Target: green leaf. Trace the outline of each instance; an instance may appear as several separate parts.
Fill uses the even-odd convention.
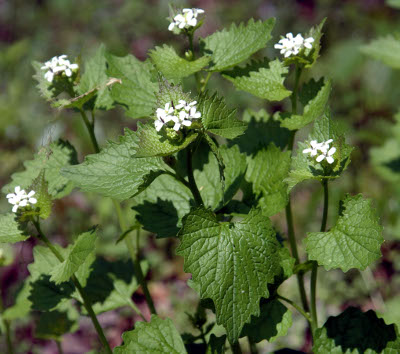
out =
[[[231,71],[223,73],[223,77],[231,81],[238,90],[242,90],[250,93],[255,96],[272,101],[280,101],[289,96],[292,93],[286,89],[283,83],[288,72],[288,68],[281,63],[278,59],[269,62],[265,57],[264,61],[254,61],[243,68],[238,67]]]
[[[106,73],[107,68],[106,61],[106,52],[104,44],[100,45],[95,54],[84,63],[85,70],[81,77],[77,88],[80,95],[82,95],[92,90],[97,87],[101,86],[110,79]],[[103,87],[96,92],[96,97],[93,103],[89,108],[103,109],[108,110],[112,108],[114,103],[109,91],[107,87]]]
[[[184,137],[178,136],[178,139],[173,139],[168,136],[164,129],[159,132],[156,131],[154,124],[150,123],[143,125],[138,122],[137,126],[138,146],[135,157],[142,157],[165,156],[171,155],[185,148],[198,138],[198,133],[191,131]]]
[[[202,122],[205,129],[209,132],[226,138],[231,139],[243,134],[246,129],[247,124],[241,121],[236,118],[236,110],[230,110],[225,104],[223,99],[218,97],[216,93],[213,96],[209,97],[205,94],[201,94],[198,99],[197,110],[202,113]]]
[[[95,230],[91,230],[80,235],[70,249],[66,257],[65,258],[64,262],[60,263],[51,270],[51,280],[57,284],[68,281],[75,272],[77,272],[81,265],[84,264],[87,259],[91,257],[94,261],[95,248],[95,244],[97,237]]]
[[[73,187],[72,183],[66,178],[60,174],[60,168],[78,163],[77,158],[77,154],[72,145],[62,140],[56,141],[43,148],[35,155],[33,160],[24,162],[25,171],[15,173],[11,176],[12,182],[4,186],[1,190],[5,193],[12,192],[16,186],[21,186],[21,188],[26,189],[31,186],[33,182],[39,175],[42,170],[45,169],[45,178],[48,183],[48,190],[54,199],[59,199],[70,193]]]
[[[271,216],[282,210],[286,205],[288,201],[288,188],[287,184],[284,180],[288,177],[291,160],[291,155],[290,151],[283,152],[272,143],[265,149],[259,150],[255,156],[248,158],[248,164],[245,179],[252,184],[252,191],[258,198],[258,204],[261,208],[265,216]]]
[[[396,9],[400,9],[400,0],[386,0],[386,5],[388,6]]]
[[[279,275],[281,271],[278,252],[279,245],[275,237],[275,233],[268,218],[262,215],[260,211],[252,210],[243,221],[235,223],[219,223],[215,215],[209,210],[202,208],[193,209],[183,220],[183,226],[179,234],[181,242],[176,253],[184,257],[184,271],[192,274],[193,281],[200,290],[200,295],[202,299],[210,298],[214,303],[216,311],[217,322],[225,327],[230,342],[235,342],[238,338],[245,323],[250,321],[252,315],[256,316],[260,314],[259,302],[261,297],[268,298],[269,292],[267,285],[273,283],[275,276]]]
[[[84,191],[97,193],[120,201],[128,199],[139,193],[149,185],[158,176],[169,168],[159,157],[143,158],[137,158],[131,157],[136,153],[138,144],[138,137],[135,132],[126,129],[124,136],[120,137],[119,142],[110,142],[100,153],[87,156],[82,164],[62,169],[62,175],[74,182],[79,187]]]
[[[275,19],[271,18],[263,22],[250,19],[246,26],[243,22],[239,26],[232,24],[229,28],[214,33],[201,41],[202,50],[204,54],[211,56],[210,71],[222,71],[234,66],[249,58],[252,54],[265,47],[267,43],[271,38],[271,32],[275,23]]]
[[[221,335],[223,336],[218,337],[213,334],[211,334],[208,344],[206,354],[223,354],[225,353],[225,349],[226,335]]]
[[[343,202],[343,212],[339,217],[335,226],[329,232],[321,232],[307,233],[307,237],[304,241],[309,258],[317,261],[319,265],[323,265],[328,270],[335,268],[339,268],[346,272],[352,268],[357,268],[363,270],[373,262],[381,257],[380,247],[384,240],[382,236],[382,227],[379,223],[379,219],[370,199],[363,199],[362,195],[358,195],[353,197],[347,195]]]
[[[31,303],[28,299],[30,292],[30,279],[29,277],[24,280],[23,285],[16,296],[15,304],[5,309],[1,316],[6,320],[11,321],[15,319],[21,319],[26,318],[31,310]]]
[[[304,54],[308,63],[305,64],[305,68],[310,68],[314,65],[317,60],[318,59],[321,47],[321,43],[320,43],[323,33],[322,34],[322,29],[326,21],[325,17],[318,26],[316,26],[312,27],[305,37],[305,38],[309,38],[310,37],[314,38],[314,42],[312,48],[310,49],[305,47]]]
[[[123,333],[122,337],[124,344],[114,349],[115,354],[141,353],[146,354],[160,353],[173,354],[182,354],[187,353],[185,349],[184,344],[178,332],[174,326],[172,320],[168,318],[163,320],[156,315],[151,315],[151,322],[136,322],[134,330]]]
[[[303,115],[283,115],[281,122],[281,126],[290,130],[299,130],[315,120],[322,116],[325,111],[331,90],[331,81],[321,78],[318,82],[313,79],[303,86],[299,96],[300,100],[304,107]]]
[[[313,353],[318,354],[333,353],[331,354],[352,353],[365,353],[369,354],[378,353],[396,353],[400,348],[400,339],[395,325],[386,325],[382,319],[378,319],[374,311],[370,310],[364,313],[360,310],[353,307],[348,307],[341,315],[334,317],[329,317],[323,327],[316,330],[314,338],[315,342],[313,348]]]
[[[29,236],[24,229],[17,220],[15,213],[8,213],[6,214],[0,214],[0,243],[14,243],[27,240]]]
[[[57,310],[54,311],[41,313],[38,322],[35,327],[35,338],[48,339],[59,340],[64,334],[68,333],[72,333],[76,331],[79,327],[79,314],[75,308],[69,305],[64,307],[66,308],[63,311]]]
[[[248,109],[244,111],[243,118],[243,122],[248,124],[247,129],[245,134],[238,137],[229,143],[232,145],[239,145],[240,151],[248,155],[254,154],[259,150],[268,146],[271,142],[283,150],[288,143],[291,132],[289,130],[281,127],[279,123],[275,118],[271,116],[263,109],[257,112]]]
[[[336,124],[330,117],[330,112],[327,110],[323,116],[315,121],[313,130],[307,141],[316,140],[322,142],[333,139],[331,147],[336,147],[337,150],[333,156],[335,161],[332,165],[328,165],[325,160],[320,163],[316,162],[316,157],[311,157],[307,154],[303,153],[304,149],[309,148],[309,144],[299,142],[296,155],[292,159],[292,164],[289,176],[286,180],[289,187],[289,191],[297,184],[305,180],[312,179],[320,181],[339,178],[341,174],[347,167],[350,162],[350,156],[353,148],[345,143],[345,137]]]
[[[180,57],[178,55],[172,47],[165,45],[162,47],[157,47],[153,50],[151,50],[149,55],[157,69],[168,79],[175,79],[179,80],[183,78],[191,75],[199,71],[209,64],[210,58],[206,56],[204,56],[193,61],[190,61]]]
[[[176,237],[177,234],[182,224],[182,218],[190,212],[191,205],[193,204],[193,197],[188,187],[179,182],[173,177],[169,175],[161,175],[142,193],[134,199],[138,204],[132,208],[138,213],[137,218],[145,230],[155,233],[159,237]]]
[[[400,69],[400,39],[395,37],[391,35],[387,35],[389,36],[379,38],[366,45],[361,46],[360,51],[376,60],[382,61],[385,64],[395,69]]]
[[[292,324],[292,314],[282,303],[275,299],[261,303],[260,310],[261,315],[257,317],[252,316],[251,322],[245,325],[241,333],[241,337],[248,336],[251,341],[258,343],[265,339],[270,343],[274,342],[278,338],[287,335],[288,330]]]
[[[35,209],[39,209],[38,214],[42,219],[46,219],[51,215],[52,200],[51,196],[48,192],[48,183],[45,179],[45,170],[42,170],[39,175],[34,181],[30,189],[35,191],[35,198],[37,199],[37,203],[34,206]]]
[[[133,56],[129,54],[124,57],[118,57],[106,52],[106,58],[108,66],[107,75],[111,77],[117,78],[122,80],[122,84],[113,86],[111,90],[111,96],[116,103],[122,105],[126,110],[126,115],[132,118],[139,118],[148,116],[152,114],[154,110],[156,102],[156,94],[158,87],[151,63],[147,62],[141,62]]]

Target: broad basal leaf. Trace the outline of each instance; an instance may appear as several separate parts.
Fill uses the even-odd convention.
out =
[[[262,62],[253,62],[242,68],[235,68],[234,70],[223,73],[223,77],[231,81],[238,90],[242,90],[250,93],[260,98],[272,101],[280,101],[287,97],[291,94],[291,91],[287,90],[284,85],[285,76],[288,72],[288,68],[281,62],[277,59],[270,62],[266,59]]]
[[[370,310],[364,313],[360,310],[353,307],[348,307],[341,315],[334,317],[329,317],[327,321],[322,328],[317,329],[314,338],[315,342],[313,348],[313,353],[317,354],[334,353],[332,354],[353,353],[365,353],[372,354],[376,353],[391,354],[399,352],[400,348],[400,339],[395,325],[386,325],[382,319],[378,319],[374,311]]]
[[[343,212],[339,217],[335,226],[329,232],[323,232],[307,233],[307,237],[304,241],[310,259],[317,261],[319,265],[323,265],[328,270],[334,268],[339,268],[346,272],[352,268],[357,268],[363,270],[381,256],[380,247],[384,240],[382,236],[382,227],[379,223],[379,219],[370,199],[364,199],[361,194],[354,197],[348,195],[343,202]]]
[[[70,249],[64,261],[55,266],[51,271],[51,281],[53,281],[57,284],[68,281],[75,272],[77,272],[81,265],[82,265],[86,262],[88,258],[92,258],[92,262],[94,261],[95,253],[95,244],[97,237],[95,230],[91,230],[80,235]]]
[[[106,72],[107,68],[105,55],[106,51],[104,45],[100,45],[95,54],[90,58],[84,61],[84,72],[81,77],[77,89],[80,95],[82,95],[92,90],[97,87],[100,87],[109,80],[109,78]],[[89,108],[103,109],[107,110],[113,108],[113,100],[111,97],[108,87],[102,87],[96,93],[96,98]]]
[[[178,332],[174,326],[172,320],[168,318],[163,320],[156,315],[152,315],[150,322],[136,322],[134,330],[123,333],[122,337],[124,344],[114,349],[115,354],[141,353],[146,354],[160,353],[171,354],[183,354],[187,353],[183,342]]]
[[[78,163],[75,149],[67,142],[60,140],[50,144],[46,147],[43,147],[34,157],[34,159],[24,162],[25,171],[15,173],[11,176],[12,182],[4,186],[1,190],[5,193],[12,192],[16,186],[21,186],[21,188],[26,189],[30,187],[35,179],[44,168],[45,172],[45,178],[48,183],[48,190],[52,197],[56,199],[61,198],[70,193],[73,187],[72,183],[60,173],[61,168]]]
[[[323,116],[315,121],[313,130],[308,139],[308,143],[299,142],[296,155],[292,159],[292,167],[289,176],[286,180],[290,190],[297,184],[305,180],[312,179],[321,181],[325,179],[334,179],[340,177],[341,173],[345,170],[350,162],[350,156],[353,148],[345,143],[345,136],[333,121],[328,110],[327,110]],[[312,157],[302,151],[310,147],[309,142],[313,140],[320,142],[324,142],[332,138],[333,140],[329,147],[335,147],[336,151],[333,156],[335,162],[329,166],[325,160],[320,163],[316,162],[316,157]]]
[[[328,101],[331,89],[331,81],[321,78],[318,82],[313,79],[303,86],[299,96],[300,100],[304,107],[303,114],[301,115],[294,115],[288,114],[287,116],[283,115],[281,122],[282,127],[292,130],[297,130],[302,128],[322,116],[325,111]]]
[[[272,18],[265,21],[255,21],[251,18],[246,25],[242,23],[238,26],[233,24],[227,29],[214,33],[201,41],[203,54],[211,56],[210,71],[220,71],[225,70],[238,64],[245,60],[260,49],[264,48],[271,37],[271,33],[276,20]]]
[[[29,236],[20,223],[17,221],[15,213],[10,213],[6,214],[0,214],[0,243],[14,243],[24,241],[29,238]]]
[[[165,45],[162,47],[157,47],[153,50],[151,50],[149,55],[157,69],[163,74],[165,78],[170,79],[181,79],[197,72],[207,66],[210,59],[209,57],[205,56],[202,57],[193,61],[190,61],[180,57],[178,55],[172,47]]]
[[[82,164],[63,169],[61,174],[73,182],[84,191],[98,193],[98,194],[122,201],[130,198],[144,189],[161,173],[169,168],[159,157],[145,158],[134,158],[133,156],[137,150],[138,138],[135,132],[126,129],[124,136],[120,137],[119,143],[109,142],[108,145],[97,154],[87,156]]]
[[[391,35],[387,35],[389,36],[379,38],[373,41],[367,45],[365,45],[360,48],[363,53],[377,60],[381,61],[385,64],[395,69],[400,69],[400,39],[395,37]]]
[[[152,65],[148,62],[141,62],[133,56],[129,54],[124,57],[118,57],[106,52],[106,59],[108,65],[107,76],[122,80],[122,84],[114,85],[111,90],[111,96],[115,103],[122,105],[126,109],[126,113],[129,117],[136,118],[145,117],[151,115],[154,110],[156,102],[156,95],[158,87]]]
[[[243,221],[235,223],[219,223],[215,215],[209,210],[202,208],[196,208],[184,218],[180,236],[181,243],[177,249],[177,254],[184,257],[184,271],[192,274],[193,282],[199,287],[201,299],[210,298],[214,302],[218,324],[222,324],[226,329],[230,342],[235,342],[238,338],[245,323],[250,321],[251,315],[258,316],[260,312],[259,303],[261,297],[268,298],[269,294],[267,285],[273,283],[275,278],[281,271],[278,252],[279,245],[275,237],[275,233],[269,220],[257,210],[252,210]]]
[[[164,129],[157,132],[152,121],[144,125],[138,123],[137,127],[138,145],[137,151],[135,157],[169,156],[185,148],[194,141],[195,141],[199,134],[190,130],[186,136],[179,136],[175,138],[172,138],[168,136]]]
[[[266,340],[271,343],[275,341],[279,337],[285,336],[292,324],[292,314],[282,303],[275,299],[273,300],[266,301],[261,304],[260,309],[261,315],[257,317],[252,316],[251,322],[245,325],[240,336],[248,336],[252,341],[257,343],[265,339]]]
[[[257,112],[248,109],[244,111],[243,118],[243,122],[248,123],[246,133],[230,142],[230,145],[239,145],[240,151],[248,155],[256,154],[258,150],[267,147],[272,142],[278,147],[283,150],[289,141],[290,132],[288,129],[280,127],[279,122],[273,117],[268,114],[264,109]]]
[[[247,161],[248,165],[245,178],[247,182],[251,183],[253,192],[258,198],[258,204],[262,209],[264,216],[271,216],[282,210],[286,205],[288,201],[288,188],[287,184],[284,180],[288,177],[291,160],[291,155],[290,151],[283,152],[272,143],[266,148],[259,150],[254,157],[248,157]]]
[[[145,230],[155,233],[159,237],[176,237],[177,234],[182,224],[182,217],[189,213],[190,209],[193,204],[193,197],[188,187],[177,181],[174,177],[167,175],[161,175],[142,193],[135,198],[136,205],[132,208],[138,213],[137,218]]]
[[[241,121],[236,118],[236,110],[231,110],[227,107],[222,98],[219,98],[216,93],[213,96],[209,97],[205,94],[201,94],[198,99],[197,110],[202,113],[202,122],[205,129],[209,132],[226,138],[231,139],[243,134],[246,129],[247,124]]]

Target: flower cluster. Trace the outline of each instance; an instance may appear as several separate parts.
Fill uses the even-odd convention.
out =
[[[45,78],[48,82],[52,82],[54,78],[54,75],[61,73],[65,73],[66,77],[71,77],[72,75],[73,70],[75,70],[79,67],[77,63],[71,64],[70,62],[67,58],[67,55],[63,55],[59,56],[55,56],[50,60],[44,63],[46,64],[40,68],[43,70],[47,70],[47,71],[44,76]]]
[[[160,131],[163,126],[166,125],[168,126],[173,124],[173,130],[178,131],[182,125],[189,127],[192,123],[192,119],[197,119],[201,117],[201,114],[196,108],[197,101],[193,101],[189,103],[183,100],[179,100],[179,104],[174,107],[169,103],[166,103],[164,108],[158,108],[156,111],[157,119],[155,122],[155,127],[157,131]]]
[[[314,42],[314,38],[311,37],[304,39],[302,35],[298,34],[294,38],[292,33],[287,33],[286,38],[282,38],[278,43],[274,45],[274,49],[280,49],[280,53],[286,58],[292,55],[292,54],[297,55],[303,48],[307,48],[312,49],[312,43]]]
[[[334,147],[330,148],[330,144],[334,141],[332,139],[327,140],[327,141],[319,143],[315,140],[310,141],[310,148],[305,149],[304,148],[303,153],[308,154],[312,157],[314,157],[318,155],[316,159],[317,162],[321,162],[325,159],[330,164],[334,163],[334,158],[332,157],[335,153],[336,152],[336,148]]]
[[[200,14],[204,13],[204,10],[196,8],[186,8],[182,10],[182,13],[177,14],[173,19],[168,28],[168,30],[173,31],[174,28],[177,27],[180,29],[195,27],[197,24],[197,16]]]
[[[23,207],[30,206],[30,204],[35,204],[37,203],[37,199],[32,197],[35,195],[35,191],[31,191],[27,194],[24,189],[22,191],[20,186],[16,186],[14,192],[16,193],[13,193],[7,194],[6,198],[7,198],[9,203],[13,205],[12,211],[15,213],[18,209],[19,207]]]

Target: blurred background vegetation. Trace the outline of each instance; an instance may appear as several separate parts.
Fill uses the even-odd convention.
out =
[[[365,272],[351,271],[345,274],[339,271],[321,272],[319,276],[320,322],[351,305],[359,306],[364,310],[372,308],[383,314],[387,321],[400,323],[400,283],[400,224],[399,219],[400,179],[392,170],[379,167],[375,161],[388,151],[379,148],[389,139],[399,139],[396,146],[400,146],[400,130],[394,117],[400,106],[400,73],[360,53],[360,46],[380,36],[400,32],[400,7],[396,1],[370,0],[278,0],[270,1],[248,0],[201,0],[174,4],[178,7],[198,7],[206,10],[206,21],[197,34],[203,37],[234,22],[246,21],[252,17],[257,19],[278,18],[273,36],[266,49],[256,55],[274,57],[278,55],[273,46],[281,34],[305,32],[326,17],[321,56],[310,77],[328,76],[334,80],[330,103],[334,118],[349,131],[348,142],[357,147],[350,168],[342,178],[332,183],[331,202],[335,206],[346,192],[357,193],[373,198],[384,227],[385,243],[382,248],[383,258]],[[12,173],[23,169],[23,162],[30,159],[39,148],[60,137],[70,141],[77,149],[80,160],[93,149],[78,113],[53,109],[40,97],[33,78],[32,61],[45,61],[56,55],[67,54],[70,58],[90,56],[102,42],[114,54],[123,55],[130,53],[143,61],[154,46],[168,43],[183,51],[189,45],[183,37],[177,37],[167,30],[168,2],[159,0],[142,1],[136,0],[0,0],[0,186],[9,182]],[[198,297],[186,284],[189,275],[182,273],[182,259],[174,255],[176,240],[157,240],[151,235],[142,234],[143,253],[150,263],[150,288],[160,315],[172,317],[181,333],[188,330],[188,318],[184,312],[193,313]],[[119,231],[111,201],[77,192],[55,203],[52,219],[44,227],[54,241],[66,245],[71,237],[96,224],[100,225],[101,244],[99,252],[108,257],[125,257],[126,251],[123,246],[113,247]],[[296,190],[293,205],[298,237],[304,237],[306,231],[318,231],[321,213],[321,191],[318,183],[309,183]],[[12,305],[23,280],[28,274],[26,266],[32,261],[32,249],[35,239],[6,251],[14,256],[14,262],[0,269],[1,296],[6,307]],[[53,341],[35,338],[37,316],[33,312],[32,317],[13,323],[13,339],[20,353],[49,353],[58,352]],[[209,88],[221,90],[230,107],[237,107],[240,115],[245,108],[265,109],[271,113],[281,108],[234,89],[231,84],[214,74],[209,84]],[[98,112],[96,131],[101,146],[108,139],[116,140],[126,126],[135,129],[135,121],[124,116],[122,109],[118,108],[108,112]],[[123,309],[103,314],[100,318],[113,347],[121,343],[121,332],[131,329],[137,319],[130,310]],[[289,337],[271,344],[264,341],[258,346],[264,352],[271,352],[283,346],[305,351],[309,350],[310,340],[302,320],[295,313],[294,324],[289,331]],[[65,337],[63,346],[65,353],[84,353],[98,344],[90,323],[84,318],[78,331]],[[297,297],[296,284],[288,282],[285,286],[286,293]],[[143,297],[139,292],[133,300],[148,314]],[[284,217],[283,212],[273,220],[285,232]],[[8,212],[9,207],[4,196],[0,201],[0,212]],[[187,90],[195,86],[189,79],[185,84]],[[3,337],[0,341],[0,352],[5,352]],[[330,225],[334,223],[336,215],[331,214]]]

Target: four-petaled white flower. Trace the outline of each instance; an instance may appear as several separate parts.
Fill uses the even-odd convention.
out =
[[[204,10],[197,8],[184,8],[181,13],[178,13],[173,19],[168,28],[168,30],[173,31],[174,28],[177,27],[180,29],[195,27],[197,24],[197,19],[198,15],[204,13]]]
[[[179,102],[176,106],[172,107],[167,103],[164,108],[158,108],[156,111],[157,120],[155,122],[155,127],[157,131],[160,131],[164,125],[171,126],[168,122],[172,122],[175,124],[171,127],[176,131],[179,131],[182,126],[188,127],[192,125],[192,119],[197,119],[201,117],[201,112],[197,111],[196,105],[198,101],[193,101],[188,103],[184,100],[179,100]]]
[[[66,77],[71,77],[74,70],[79,68],[78,64],[74,63],[72,65],[68,59],[67,60],[67,55],[63,55],[59,56],[55,56],[50,60],[46,62],[41,68],[43,70],[47,70],[44,76],[48,82],[52,82],[56,74],[65,73]]]
[[[37,203],[37,199],[32,197],[35,195],[35,191],[31,191],[27,194],[24,189],[23,191],[20,186],[16,186],[14,190],[14,193],[7,194],[6,197],[7,198],[9,203],[13,205],[12,211],[15,213],[17,211],[19,207],[25,207],[30,205],[31,204],[35,204]]]
[[[336,148],[334,147],[330,148],[330,145],[333,141],[333,139],[329,139],[329,140],[319,143],[315,140],[310,141],[310,148],[305,149],[304,148],[303,153],[308,154],[310,154],[311,157],[315,157],[317,155],[316,161],[319,163],[326,159],[326,161],[330,164],[334,163],[334,158],[332,157],[335,153],[336,152]]]
[[[303,48],[307,48],[312,49],[312,43],[314,42],[314,38],[311,37],[304,39],[302,35],[298,34],[294,37],[292,33],[287,33],[285,38],[283,38],[276,44],[274,46],[275,49],[280,49],[280,53],[286,58],[292,55],[297,55]]]

